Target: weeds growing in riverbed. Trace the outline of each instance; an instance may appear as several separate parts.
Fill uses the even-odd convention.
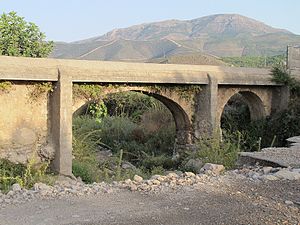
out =
[[[32,188],[34,184],[38,182],[42,182],[48,184],[53,184],[54,180],[55,179],[53,175],[47,173],[48,167],[48,163],[39,163],[38,165],[33,157],[26,166],[21,164],[16,164],[4,159],[0,159],[0,189],[4,192],[8,192],[10,188],[14,183],[18,183],[21,187],[26,188]]]

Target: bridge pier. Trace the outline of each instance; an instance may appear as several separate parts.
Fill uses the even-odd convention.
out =
[[[204,86],[202,92],[198,93],[195,99],[195,111],[193,124],[194,130],[194,139],[198,139],[204,135],[212,135],[216,134],[219,130],[220,126],[220,121],[217,120],[218,102],[218,81],[216,77],[208,74],[208,85]]]
[[[51,120],[51,134],[53,145],[55,149],[55,154],[54,159],[52,163],[52,169],[62,175],[68,176],[72,176],[72,77],[65,74],[62,77],[59,71],[59,78],[55,85],[54,90],[51,96],[50,102],[51,106],[51,112],[50,116]]]

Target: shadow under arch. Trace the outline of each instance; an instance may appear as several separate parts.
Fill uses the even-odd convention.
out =
[[[191,132],[192,126],[188,116],[184,109],[176,102],[170,98],[162,94],[154,93],[150,91],[143,90],[143,88],[142,87],[140,91],[138,88],[131,88],[128,90],[117,91],[112,91],[108,92],[104,95],[128,92],[128,91],[141,93],[154,98],[156,99],[165,105],[170,111],[173,117],[175,123],[176,129],[176,135],[175,146],[181,146],[188,145],[192,143]],[[87,101],[84,103],[78,108],[73,112],[73,116],[79,115],[84,113],[89,103],[91,103],[94,101]]]
[[[253,121],[265,118],[266,116],[266,112],[264,104],[260,97],[256,94],[252,92],[248,91],[240,91],[239,94],[241,94],[249,108],[250,112],[250,117],[252,121]]]
[[[233,101],[234,97],[236,97],[240,99],[240,101],[247,105],[250,113],[250,120],[253,121],[259,120],[265,118],[267,114],[265,108],[264,104],[260,97],[255,93],[250,91],[239,91],[229,96],[227,100],[223,106],[221,115],[220,116],[220,121],[225,109],[226,105],[232,100]]]

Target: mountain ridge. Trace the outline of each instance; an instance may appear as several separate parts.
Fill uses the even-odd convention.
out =
[[[103,35],[69,43],[56,43],[54,51],[51,56],[55,58],[71,58],[95,60],[140,61],[145,62],[157,58],[172,56],[180,54],[193,54],[198,53],[220,56],[267,55],[274,55],[284,53],[287,45],[300,43],[300,35],[297,35],[287,30],[272,27],[262,22],[237,14],[217,14],[189,20],[167,20],[159,22],[149,23],[145,23],[124,28],[115,29]]]

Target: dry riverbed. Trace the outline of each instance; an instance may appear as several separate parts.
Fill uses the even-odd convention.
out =
[[[14,197],[8,198],[2,195],[2,199],[10,199],[10,201],[2,201],[0,212],[0,225],[7,225],[19,224],[28,225],[81,224],[79,225],[106,224],[134,225],[141,224],[160,224],[169,225],[181,224],[185,225],[196,224],[294,224],[300,224],[300,178],[288,179],[282,178],[270,180],[265,175],[275,176],[280,170],[276,168],[245,168],[241,170],[229,171],[222,175],[210,173],[196,175],[191,173],[178,174],[172,173],[166,176],[157,176],[150,180],[145,181],[138,177],[131,181],[129,180],[109,185],[105,184],[93,184],[88,186],[79,182],[63,181],[51,189],[40,184],[33,191],[16,190],[11,193],[15,196],[27,195],[32,197],[25,198],[19,197],[14,201]],[[288,172],[294,172],[290,169],[280,173],[281,175]]]

